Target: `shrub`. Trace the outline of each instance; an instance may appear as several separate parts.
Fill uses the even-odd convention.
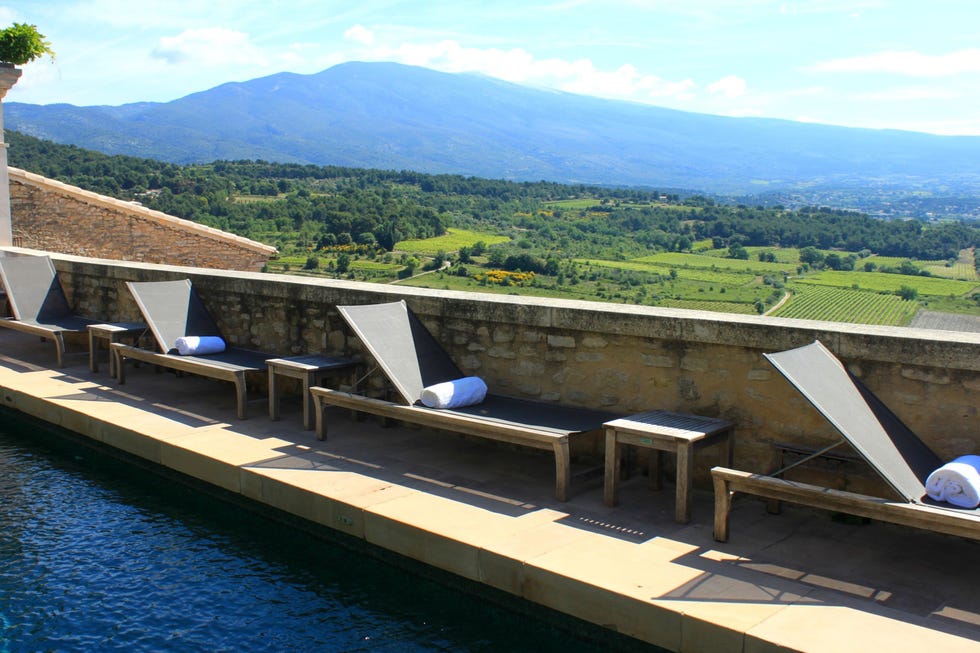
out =
[[[15,23],[0,32],[0,62],[16,65],[22,65],[33,61],[46,55],[53,60],[54,53],[45,37],[37,31],[36,26],[23,23]]]
[[[909,286],[904,285],[895,293],[899,296],[904,300],[912,301],[918,298],[918,290]]]

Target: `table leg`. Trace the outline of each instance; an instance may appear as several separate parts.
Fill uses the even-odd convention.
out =
[[[317,384],[316,372],[310,371],[303,375],[303,409],[304,429],[309,430],[313,428],[314,421],[313,408],[311,401],[310,387]]]
[[[99,367],[96,357],[96,339],[92,331],[89,331],[88,335],[89,345],[89,364],[91,372],[98,372]],[[112,371],[110,367],[110,374],[112,377]],[[111,356],[110,358],[110,364],[111,362]]]
[[[604,486],[604,502],[607,507],[614,507],[617,503],[617,487],[619,482],[621,453],[618,444],[615,430],[607,428],[605,436],[605,463]]]
[[[270,418],[274,421],[278,421],[280,417],[279,408],[279,399],[278,376],[274,370],[274,366],[270,365],[268,368],[268,386],[269,412]]]
[[[663,461],[664,451],[658,449],[648,451],[648,482],[651,490],[658,491],[662,489]]]
[[[690,506],[694,459],[692,445],[688,444],[677,444],[677,468],[675,514],[675,521],[679,523],[688,523],[690,519],[691,505]]]

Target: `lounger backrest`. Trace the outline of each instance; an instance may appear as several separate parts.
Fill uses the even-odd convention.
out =
[[[418,401],[425,386],[459,378],[463,375],[447,353],[410,310],[404,301],[390,303],[354,306],[338,306],[338,310],[388,377],[407,405],[412,405]]]
[[[44,323],[71,315],[71,311],[53,263],[49,256],[15,256],[8,255],[0,257],[0,272],[12,315],[18,320]]]
[[[221,336],[220,332],[215,322],[202,303],[193,288],[190,279],[173,281],[149,282],[126,282],[146,322],[158,343],[160,350],[166,353],[175,349],[176,338],[187,336]]]
[[[810,345],[775,354],[765,354],[766,358],[788,379],[867,461],[888,484],[905,499],[911,502],[919,502],[925,495],[925,481],[930,473],[943,463],[907,426],[855,377],[845,367],[821,342],[817,341]]]

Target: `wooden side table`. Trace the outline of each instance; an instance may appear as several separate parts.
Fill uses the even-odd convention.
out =
[[[721,419],[657,410],[614,420],[603,424],[606,436],[605,447],[605,474],[604,501],[607,506],[615,506],[617,502],[617,486],[620,479],[621,445],[632,445],[652,449],[651,456],[650,477],[653,487],[659,490],[661,478],[660,457],[664,451],[676,453],[676,483],[675,520],[680,523],[686,523],[690,521],[694,455],[694,445],[707,445],[719,442],[725,444],[727,465],[732,467],[734,436],[734,423]]]
[[[323,377],[346,371],[353,373],[359,361],[354,358],[331,356],[308,355],[295,357],[271,359],[267,360],[268,372],[269,411],[271,420],[279,420],[279,410],[280,396],[278,377],[283,376],[302,380],[304,428],[308,430],[313,428],[314,422],[313,406],[309,390],[311,386],[319,385]]]
[[[137,340],[147,331],[147,324],[135,322],[123,322],[121,323],[111,323],[93,324],[87,326],[89,342],[89,364],[91,372],[98,372],[99,366],[96,354],[98,341],[104,340],[106,350],[112,342],[118,342],[125,338]],[[112,377],[116,377],[115,362],[115,357],[110,351],[109,360],[109,372]]]

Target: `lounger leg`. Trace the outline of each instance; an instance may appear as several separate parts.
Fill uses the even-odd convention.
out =
[[[56,359],[58,368],[64,367],[64,362],[63,358],[65,350],[65,345],[63,335],[61,332],[54,332],[53,338],[56,349]]]
[[[236,374],[234,383],[236,388],[237,408],[237,415],[238,419],[245,419],[247,410],[247,390],[244,371]]]
[[[567,501],[571,476],[570,469],[570,457],[569,446],[567,438],[561,438],[554,443],[555,462],[556,468],[556,498],[561,502]]]
[[[115,356],[115,367],[117,382],[121,385],[125,383],[125,359],[120,350],[110,347],[110,356]]]
[[[316,436],[318,440],[326,440],[327,436],[327,428],[325,419],[323,413],[324,412],[323,405],[318,395],[313,395],[315,423]]]
[[[729,535],[729,518],[733,493],[729,489],[728,482],[724,479],[714,476],[713,479],[715,504],[714,521],[714,539],[719,542],[727,542]]]

